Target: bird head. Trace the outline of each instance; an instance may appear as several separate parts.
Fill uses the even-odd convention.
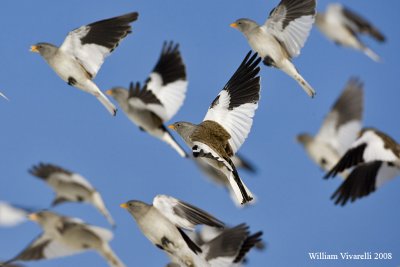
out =
[[[258,27],[258,24],[256,22],[249,19],[241,18],[230,24],[231,27],[236,29],[245,34],[246,34],[250,32],[257,27]]]
[[[60,217],[56,214],[52,212],[44,210],[45,211],[41,211],[29,214],[28,217],[29,220],[36,222],[41,225],[43,226],[53,224],[57,221],[58,221]]]
[[[131,200],[127,202],[121,204],[120,207],[126,209],[135,219],[141,217],[147,213],[151,206],[141,201],[133,200]]]
[[[125,89],[121,87],[115,87],[110,89],[105,92],[106,94],[111,96],[116,100],[119,102],[124,101],[126,101],[128,98],[129,94],[128,90]]]
[[[168,126],[168,128],[173,130],[177,132],[184,139],[188,137],[192,134],[196,127],[196,125],[188,122],[179,121],[181,122],[176,122]]]
[[[302,133],[296,136],[296,138],[297,142],[303,145],[307,145],[309,143],[313,140],[313,138],[310,134],[306,133]]]
[[[34,45],[33,44],[30,48],[30,51],[33,52],[38,53],[45,58],[47,58],[54,54],[57,50],[57,47],[51,44],[47,43],[38,43]]]

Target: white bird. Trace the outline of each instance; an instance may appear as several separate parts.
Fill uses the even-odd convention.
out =
[[[348,150],[340,160],[325,176],[325,178],[333,177],[343,171],[352,168],[351,172],[347,178],[330,198],[335,199],[335,204],[345,205],[350,200],[352,202],[359,198],[366,196],[373,192],[385,183],[400,174],[400,145],[393,139],[381,131],[371,128],[366,128],[361,131],[358,139],[352,144]]]
[[[144,235],[157,247],[165,251],[172,260],[171,266],[206,267],[217,266],[221,267],[226,266],[233,266],[232,263],[241,262],[245,255],[255,244],[259,242],[262,232],[257,232],[251,236],[248,230],[248,226],[242,224],[230,229],[223,230],[221,234],[204,244],[198,245],[189,238],[185,231],[194,231],[196,225],[207,225],[213,227],[220,228],[224,228],[224,223],[208,213],[192,205],[169,196],[163,195],[157,195],[153,201],[153,205],[149,205],[143,202],[134,200],[121,204],[121,207],[126,209],[133,216]]]
[[[92,80],[94,79],[105,59],[131,31],[130,23],[137,20],[138,16],[138,12],[133,12],[124,15],[95,22],[76,29],[70,32],[60,47],[47,43],[42,42],[32,46],[30,51],[39,53],[59,76],[59,77],[70,85],[94,95],[114,117],[117,110],[113,105]]]
[[[311,98],[315,96],[315,91],[300,74],[292,62],[291,59],[299,55],[301,49],[304,45],[308,37],[315,18],[315,12],[316,0],[281,0],[278,6],[271,11],[269,17],[263,25],[258,25],[255,21],[245,18],[239,19],[234,22],[230,26],[237,29],[242,32],[247,39],[251,48],[259,54],[263,59],[263,63],[268,66],[272,66],[281,70],[297,81],[298,83]]]
[[[112,232],[104,228],[99,227],[86,224],[82,221],[78,219],[66,217],[49,211],[41,211],[29,215],[29,219],[38,223],[43,229],[43,233],[29,244],[23,251],[13,258],[5,263],[6,264],[16,261],[28,261],[57,258],[77,254],[89,250],[94,250],[100,254],[108,263],[112,267],[126,267],[113,251],[109,244],[113,236]]]
[[[261,60],[256,53],[252,56],[251,50],[246,56],[239,67],[218,95],[211,104],[205,117],[201,123],[197,125],[189,122],[180,121],[173,124],[168,127],[176,131],[183,139],[188,146],[192,148],[192,153],[195,158],[201,158],[213,167],[222,172],[228,180],[231,187],[239,203],[244,204],[253,200],[252,194],[242,181],[231,158],[238,150],[244,142],[249,133],[253,123],[253,118],[257,109],[260,96],[260,81],[258,64]]]
[[[52,203],[52,207],[65,202],[84,202],[93,205],[108,221],[114,228],[115,222],[107,209],[99,192],[90,184],[88,180],[81,175],[52,164],[45,164],[41,163],[33,167],[28,171],[34,176],[39,178],[48,184],[55,192],[56,196]]]
[[[373,60],[379,62],[380,58],[376,53],[369,48],[360,40],[359,35],[364,34],[370,36],[379,42],[385,42],[385,36],[373,25],[367,20],[353,11],[338,3],[333,3],[328,5],[325,13],[318,12],[316,18],[316,24],[319,29],[328,38],[339,45],[352,48],[361,51]]]
[[[298,142],[302,144],[311,159],[325,171],[330,171],[340,159],[350,146],[357,138],[362,126],[363,100],[363,83],[353,77],[347,83],[342,93],[326,116],[317,134],[313,136],[307,133],[298,134],[297,138]],[[345,178],[347,172],[339,173]]]
[[[164,123],[172,118],[183,104],[188,85],[185,67],[179,49],[179,44],[169,43],[164,43],[160,57],[152,72],[141,89],[139,82],[135,86],[131,83],[129,91],[122,87],[115,87],[107,91],[106,94],[111,95],[118,103],[128,118],[142,130],[159,139],[165,142],[178,152],[180,156],[187,157],[186,153],[176,141],[164,125]]]

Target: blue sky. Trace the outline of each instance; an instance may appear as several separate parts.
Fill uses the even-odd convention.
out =
[[[252,231],[262,230],[268,246],[266,252],[250,252],[249,266],[400,266],[399,226],[400,180],[395,179],[370,196],[345,207],[337,207],[329,199],[341,182],[339,178],[328,181],[322,180],[323,172],[310,161],[301,147],[295,141],[296,134],[305,131],[316,133],[323,118],[350,77],[357,76],[365,83],[365,102],[364,125],[376,127],[400,141],[398,122],[399,106],[398,64],[400,39],[396,22],[400,3],[393,0],[383,6],[379,0],[359,1],[341,1],[375,23],[389,39],[382,46],[369,39],[363,40],[383,58],[383,63],[377,64],[359,52],[337,47],[314,28],[299,58],[293,61],[305,79],[318,91],[315,99],[309,99],[296,82],[278,70],[261,66],[262,96],[251,133],[240,152],[257,166],[257,175],[240,172],[247,185],[258,197],[258,203],[252,207],[239,210],[232,203],[227,193],[207,181],[192,162],[181,158],[170,147],[141,132],[120,112],[114,118],[91,96],[65,84],[38,55],[29,52],[29,46],[41,40],[60,45],[68,32],[84,24],[134,11],[140,12],[139,20],[133,24],[133,34],[129,35],[105,62],[94,81],[104,91],[116,85],[127,86],[132,81],[144,81],[156,62],[163,42],[168,39],[179,42],[188,73],[189,87],[185,103],[172,122],[180,120],[200,122],[211,102],[234,72],[250,48],[242,35],[228,25],[238,18],[248,17],[262,23],[278,1],[204,1],[166,0],[108,1],[103,0],[37,1],[3,0],[0,18],[2,29],[0,76],[0,89],[11,99],[0,103],[1,130],[0,147],[1,176],[0,181],[0,200],[46,209],[54,195],[45,184],[28,174],[27,169],[40,162],[53,163],[83,174],[102,194],[117,223],[112,246],[127,266],[164,266],[168,261],[165,255],[145,239],[129,214],[118,205],[132,198],[150,202],[156,194],[167,194],[201,207],[229,224],[249,223]],[[0,228],[0,259],[7,259],[21,251],[41,230],[36,224],[29,222],[14,228]],[[391,261],[311,261],[307,253],[320,251],[330,253],[390,252],[395,256]],[[56,260],[26,263],[29,266],[107,266],[102,258],[91,252]],[[107,222],[90,205],[66,204],[55,208],[57,212],[81,218],[92,224],[108,227]],[[318,9],[323,10],[330,1],[319,1]]]

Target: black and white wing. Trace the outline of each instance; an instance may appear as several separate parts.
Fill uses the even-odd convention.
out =
[[[334,4],[330,4],[327,9],[327,16],[335,16],[341,19],[345,26],[354,33],[359,33],[369,35],[375,39],[380,42],[385,42],[385,36],[373,25],[367,20],[358,14],[348,8],[341,5],[341,4],[336,3]]]
[[[206,259],[210,264],[212,266],[231,266],[235,263],[240,263],[244,258],[248,251],[258,243],[261,241],[262,232],[258,232],[254,234],[250,235],[249,228],[246,224],[241,224],[232,228],[224,229],[221,234],[205,244],[201,247],[206,255]]]
[[[133,12],[127,14],[95,22],[76,29],[70,32],[59,49],[65,53],[69,54],[76,58],[88,74],[90,78],[94,78],[103,63],[105,58],[117,47],[121,40],[125,38],[131,31],[130,23],[137,20],[138,16],[138,12]]]
[[[17,261],[32,261],[36,260],[57,258],[72,255],[79,252],[80,250],[75,249],[66,245],[59,241],[44,233],[34,240],[20,253],[15,257],[7,262],[6,263]]]
[[[375,129],[370,128],[366,128],[361,131],[360,137],[353,143],[349,149],[339,161],[324,177],[327,178],[336,176],[338,173],[362,163],[368,163],[376,161],[381,161],[391,163],[395,163],[399,161],[400,155],[400,150],[398,144],[391,138],[387,135]]]
[[[165,42],[159,59],[157,63],[142,89],[136,89],[130,93],[129,102],[132,106],[145,108],[157,114],[164,122],[167,121],[173,117],[182,105],[185,98],[188,85],[186,74],[185,66],[179,50],[179,45],[172,42]]]
[[[260,69],[258,65],[261,60],[256,53],[252,55],[251,50],[246,56],[239,67],[212,103],[203,121],[209,120],[214,121],[221,125],[230,135],[229,143],[232,149],[233,153],[236,153],[247,137],[250,131],[255,113],[255,111],[258,107],[258,103],[260,98],[260,78],[258,75]]]
[[[274,35],[279,41],[283,43],[290,57],[295,57],[300,54],[300,50],[304,45],[308,37],[315,19],[316,9],[315,11],[316,4],[316,0],[281,0],[278,6],[273,9],[270,14],[263,27],[265,27],[266,31]]]
[[[153,201],[153,206],[173,223],[178,227],[183,228],[189,230],[193,230],[196,225],[202,224],[206,225],[220,228],[224,226],[224,223],[208,213],[192,205],[174,198],[170,196],[162,195],[157,195]]]
[[[32,212],[32,210],[27,208],[20,207],[6,202],[0,201],[0,226],[3,227],[10,227],[15,226],[27,220],[27,215]]]
[[[52,179],[60,181],[66,183],[75,183],[81,186],[86,188],[88,190],[94,190],[93,186],[82,176],[80,174],[72,172],[56,165],[43,163],[39,163],[39,164],[32,167],[28,172],[33,175],[46,181]]]
[[[348,82],[344,90],[331,109],[330,113],[328,113],[318,133],[315,138],[328,144],[341,156],[345,153],[350,146],[357,138],[362,126],[363,102],[363,83],[358,80],[359,79],[351,78]]]
[[[367,163],[361,164],[354,168],[350,174],[347,178],[334,193],[331,198],[334,200],[336,205],[339,204],[343,206],[349,201],[353,202],[357,199],[361,198],[368,195],[373,192],[384,183],[392,179],[396,176],[400,174],[399,168],[392,166],[386,162],[378,161],[373,161]]]

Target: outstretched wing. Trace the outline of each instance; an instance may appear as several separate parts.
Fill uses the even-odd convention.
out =
[[[336,3],[328,5],[327,12],[328,16],[331,15],[341,18],[343,22],[352,32],[357,33],[365,34],[369,35],[375,39],[380,42],[384,42],[386,38],[378,29],[367,20],[360,15],[346,7],[340,4]]]
[[[340,96],[336,101],[331,110],[327,115],[318,133],[315,138],[316,138],[328,144],[337,151],[339,156],[343,155],[350,146],[357,138],[358,134],[362,127],[363,99],[363,83],[357,79],[353,78],[348,81],[348,83]]]
[[[153,201],[153,206],[166,217],[177,226],[189,230],[194,230],[195,225],[203,224],[215,227],[223,227],[224,223],[208,213],[192,205],[169,196],[163,195],[157,195]]]
[[[182,105],[184,100],[188,85],[185,67],[182,57],[179,50],[179,45],[172,42],[165,42],[159,59],[157,63],[145,84],[145,90],[153,93],[159,101],[161,105],[153,105],[151,102],[147,107],[161,118],[162,118],[164,122],[167,121],[173,117]]]
[[[76,29],[70,32],[59,49],[64,52],[69,54],[76,58],[92,79],[94,78],[103,63],[105,58],[117,47],[121,40],[125,38],[131,31],[130,23],[137,20],[138,16],[138,12],[133,12],[124,15],[95,22]]]
[[[258,102],[260,98],[260,78],[258,75],[260,69],[258,65],[261,60],[256,53],[252,56],[251,50],[246,56],[239,67],[225,86],[212,103],[203,121],[209,120],[214,121],[221,125],[230,135],[229,143],[232,149],[233,153],[236,153],[247,137],[250,131],[253,121],[254,114],[258,106]]]
[[[343,171],[352,167],[356,166],[361,163],[369,163],[375,161],[391,162],[395,162],[399,160],[400,154],[400,150],[398,144],[391,138],[385,134],[375,129],[367,128],[361,132],[361,136],[352,144],[350,148],[339,161],[324,177],[327,178],[332,177]]]
[[[278,6],[273,9],[263,27],[285,45],[287,51],[291,57],[295,57],[300,54],[300,51],[308,37],[313,23],[314,23],[315,15],[316,0],[281,0]]]

